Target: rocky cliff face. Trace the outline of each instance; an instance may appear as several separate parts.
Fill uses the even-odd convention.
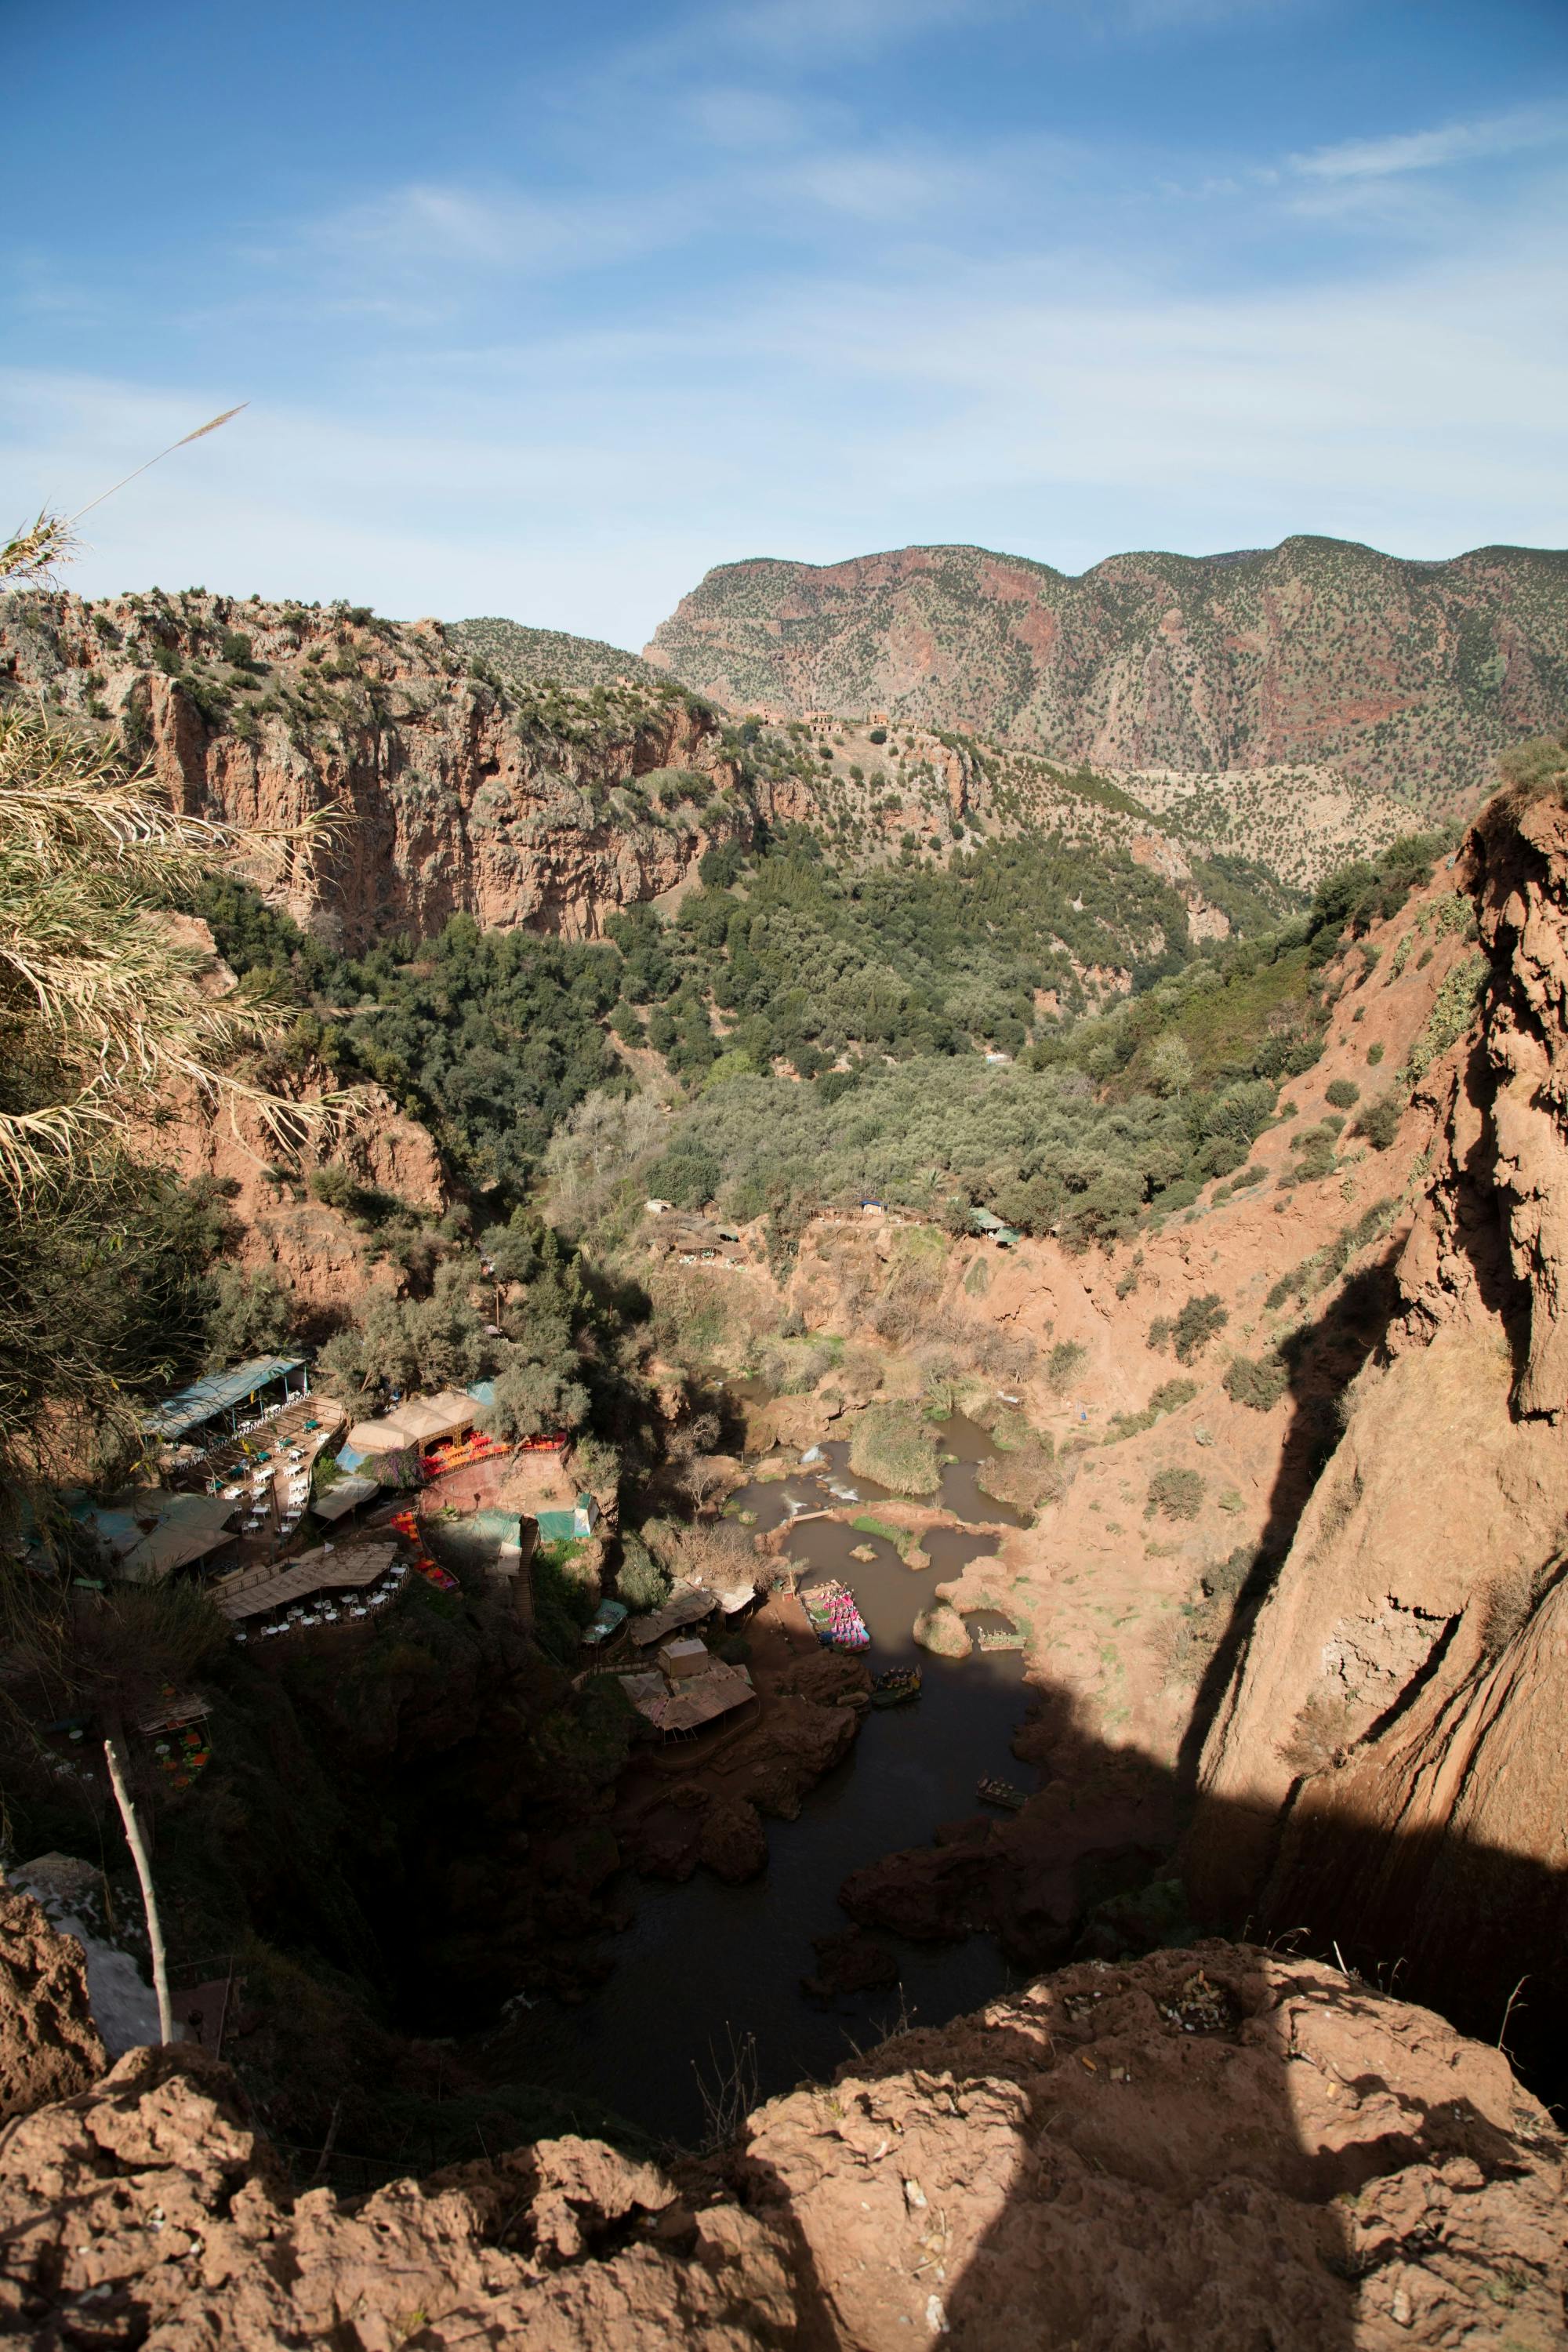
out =
[[[1347,1951],[1408,1964],[1407,1980],[1489,2035],[1499,2032],[1520,1979],[1528,1979],[1507,2030],[1510,2048],[1560,2060],[1568,1897],[1563,1824],[1568,1795],[1560,1726],[1568,1694],[1568,1589],[1563,1586],[1565,1346],[1568,1029],[1568,797],[1562,774],[1500,795],[1469,835],[1464,860],[1487,961],[1483,1013],[1421,1082],[1435,1141],[1401,1256],[1388,1331],[1355,1385],[1343,1438],[1313,1492],[1277,1582],[1258,1616],[1204,1757],[1202,1804],[1192,1838],[1191,1883],[1210,1916],[1239,1908],[1320,1933],[1331,1916]]]
[[[1297,537],[1268,551],[1210,559],[1128,553],[1071,579],[1039,564],[969,547],[915,547],[826,566],[762,560],[716,568],[657,631],[647,656],[688,685],[740,706],[795,716],[823,707],[956,728],[1121,770],[1250,771],[1321,761],[1363,788],[1394,789],[1426,810],[1473,805],[1500,747],[1557,721],[1568,704],[1568,555],[1512,548],[1482,549],[1447,563],[1402,562],[1352,543]]]
[[[437,621],[395,625],[358,609],[238,603],[194,591],[173,598],[155,592],[89,604],[68,595],[0,598],[0,677],[80,719],[118,726],[184,810],[282,830],[325,811],[349,820],[325,839],[279,844],[276,861],[255,878],[298,919],[352,947],[395,928],[426,936],[459,910],[489,926],[526,925],[572,937],[596,936],[607,914],[683,884],[710,842],[750,838],[759,814],[797,814],[789,787],[742,790],[711,715],[679,688],[631,682],[578,690],[506,680],[456,645]]]
[[[1562,2342],[1564,2143],[1495,2050],[1461,2040],[1442,2021],[1312,1964],[1215,1943],[1126,1967],[1073,1969],[939,2032],[908,2033],[749,2117],[737,2141],[710,2159],[655,2167],[577,2137],[545,2141],[355,2198],[292,2184],[222,2066],[198,2051],[132,2051],[98,2082],[13,2124],[0,2150],[0,2326],[41,2347],[143,2345],[168,2352],[321,2345],[377,2352],[526,2343],[561,2352],[747,2351],[876,2352],[943,2340],[975,2352],[1119,2352],[1133,2342],[1184,2352],[1269,2344],[1281,2352],[1506,2342],[1531,2352]]]
[[[1322,1060],[1287,1087],[1290,1115],[1253,1147],[1261,1181],[1208,1192],[1193,1211],[1112,1255],[959,1242],[921,1313],[921,1343],[984,1367],[1056,1441],[1057,1493],[1037,1517],[937,1590],[962,1608],[998,1608],[1024,1631],[1036,1717],[1016,1745],[1044,1783],[1016,1821],[944,1830],[937,1843],[858,1874],[845,1897],[867,1926],[942,1936],[976,1919],[998,1931],[1016,1963],[1037,1967],[1072,1951],[1097,1904],[1112,1903],[1087,1948],[1114,1952],[1181,1921],[1129,1907],[1130,1889],[1158,1875],[1184,1805],[1198,1798],[1184,1859],[1191,1915],[1218,1927],[1260,1920],[1397,1982],[1558,2079],[1568,1916],[1567,1791],[1556,1725],[1568,1697],[1563,1335],[1568,961],[1568,795],[1558,775],[1492,802],[1457,861],[1327,974],[1334,1003]],[[867,1219],[820,1223],[805,1237],[791,1298],[809,1326],[855,1332],[881,1316],[900,1263],[899,1233]],[[1301,1179],[1299,1146],[1352,1087],[1364,1099],[1387,1083],[1408,1106],[1381,1150],[1343,1128],[1328,1171]],[[1173,1360],[1171,1324],[1206,1301],[1215,1335]]]
[[[329,1160],[344,1169],[356,1184],[420,1212],[438,1216],[449,1204],[449,1186],[432,1135],[378,1087],[364,1084],[348,1091],[348,1103],[336,1117],[304,1128],[279,1166],[279,1144],[255,1106],[238,1097],[219,1108],[193,1087],[183,1090],[137,1132],[137,1150],[146,1160],[173,1167],[186,1181],[205,1179],[224,1188],[231,1238],[226,1254],[247,1273],[269,1273],[295,1299],[306,1337],[331,1330],[368,1287],[400,1288],[404,1280],[394,1263],[371,1249],[369,1234],[345,1213],[314,1197],[308,1187],[310,1171]],[[184,944],[207,960],[202,984],[208,992],[225,994],[237,984],[205,921],[178,915],[169,919]],[[287,1099],[307,1105],[342,1092],[330,1073],[311,1062],[302,1068],[273,1066],[268,1082]]]

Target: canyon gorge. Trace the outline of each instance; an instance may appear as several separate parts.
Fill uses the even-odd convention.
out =
[[[1279,726],[1157,729],[1122,676],[1080,686],[1073,733],[1024,698],[890,718],[908,629],[896,615],[860,669],[794,653],[787,688],[723,652],[718,592],[656,637],[649,669],[559,685],[438,624],[207,597],[13,598],[0,623],[9,689],[141,752],[176,809],[261,829],[231,897],[171,917],[215,996],[284,975],[297,1018],[268,1082],[335,1119],[281,1147],[259,1113],[176,1094],[137,1149],[222,1211],[224,1267],[287,1303],[325,1395],[374,1312],[535,1349],[599,1524],[525,1608],[427,1514],[454,1580],[351,1651],[264,1664],[148,1614],[148,1651],[211,1687],[218,1771],[185,1796],[150,1796],[182,1958],[216,1935],[247,1989],[229,2048],[105,2049],[60,1906],[0,1895],[0,2305],[8,2329],[46,2346],[712,2346],[1383,2347],[1563,2341],[1565,1936],[1562,1764],[1568,998],[1568,753],[1533,743],[1479,806],[1468,769],[1542,723],[1556,676],[1531,636],[1539,581],[1501,550],[1488,643],[1508,718],[1447,737],[1436,780],[1373,746],[1353,697],[1298,728],[1284,660],[1258,689]],[[579,1633],[638,1559],[760,1579],[749,1653],[763,1701],[739,1738],[650,1758],[604,1696]],[[1322,760],[1354,800],[1302,864],[1199,835],[1136,784],[1157,763],[1202,775]],[[879,1716],[862,1664],[780,1633],[795,1584],[860,1575],[879,1664],[921,1663],[921,1706]],[[100,1852],[108,1812],[44,1722],[8,1790],[30,1843]],[[539,1047],[538,1145],[508,1160],[489,1139],[513,1116],[488,1064]],[[507,1029],[485,941],[588,958],[553,965]],[[1006,961],[1010,873],[1044,929],[1048,965]],[[125,1870],[104,1867],[94,1925],[134,1951]],[[1018,1771],[1017,1810],[975,1810],[974,1772]],[[1460,635],[1481,557],[1444,584]],[[920,1091],[952,1135],[928,1165]]]

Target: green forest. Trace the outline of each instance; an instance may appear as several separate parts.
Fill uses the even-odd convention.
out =
[[[199,903],[231,963],[293,994],[298,1009],[289,1051],[317,1056],[342,1079],[374,1079],[432,1129],[455,1178],[507,1215],[533,1198],[554,1136],[554,1167],[570,1167],[574,1129],[593,1129],[595,1165],[604,1162],[605,1124],[583,1108],[629,1097],[662,1068],[674,1117],[622,1126],[621,1202],[647,1192],[745,1218],[768,1213],[784,1242],[816,1207],[883,1198],[961,1226],[977,1206],[1029,1233],[1055,1232],[1074,1246],[1118,1238],[1147,1216],[1185,1205],[1210,1179],[1243,1180],[1249,1145],[1275,1114],[1280,1083],[1317,1058],[1324,1016],[1318,975],[1341,938],[1397,905],[1443,845],[1418,835],[1328,877],[1302,913],[1219,944],[1191,941],[1184,900],[1159,875],[1119,854],[1070,845],[1057,835],[985,845],[939,866],[911,855],[871,871],[838,866],[810,831],[792,828],[746,857],[731,846],[709,853],[699,888],[672,920],[644,906],[613,918],[607,940],[574,943],[452,919],[432,941],[393,939],[356,960],[331,953],[235,882],[211,883]],[[1131,992],[1095,1008],[1075,974],[1074,963],[1131,971]]]

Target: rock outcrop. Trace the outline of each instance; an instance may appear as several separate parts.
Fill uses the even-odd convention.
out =
[[[1436,1140],[1394,1276],[1393,1312],[1381,1345],[1350,1392],[1345,1433],[1313,1490],[1277,1580],[1253,1622],[1203,1759],[1203,1801],[1191,1840],[1189,1881],[1202,1916],[1252,1916],[1337,1937],[1350,1958],[1404,1968],[1400,1982],[1542,2065],[1561,2063],[1561,2018],[1568,1988],[1568,1772],[1559,1729],[1568,1700],[1568,1587],[1563,1579],[1567,1487],[1561,1422],[1568,1399],[1563,1299],[1568,1270],[1568,797],[1563,775],[1500,795],[1468,835],[1463,869],[1476,901],[1486,965],[1457,984],[1485,987],[1479,1021],[1457,999],[1448,1025],[1463,1033],[1419,1082]]]
[[[909,547],[825,566],[763,559],[717,567],[658,629],[646,655],[689,686],[740,706],[796,718],[820,709],[883,715],[890,724],[956,728],[1112,769],[1247,772],[1321,761],[1362,789],[1396,789],[1429,809],[1472,805],[1500,748],[1557,721],[1568,702],[1568,554],[1489,547],[1442,563],[1404,562],[1328,538],[1292,538],[1274,549],[1199,560],[1152,552],[1116,555],[1075,579],[1024,559],[964,546]]]
[[[37,693],[69,717],[118,726],[183,810],[277,831],[277,856],[253,877],[295,919],[351,949],[402,927],[426,937],[459,911],[490,928],[521,924],[574,938],[597,936],[609,914],[686,883],[710,843],[750,839],[760,814],[798,814],[788,786],[741,789],[713,713],[674,685],[627,682],[582,690],[508,681],[462,650],[437,621],[394,625],[360,609],[245,603],[193,591],[174,598],[155,592],[86,604],[73,596],[32,594],[0,600],[0,682]],[[328,813],[342,821],[330,833],[289,839],[287,831]]]
[[[1496,2050],[1464,2041],[1439,2019],[1319,1966],[1243,1947],[1209,1944],[1124,1967],[1076,1967],[942,2030],[907,2033],[752,2116],[729,2147],[664,2169],[579,2137],[558,2138],[358,2196],[291,2185],[223,2066],[196,2050],[135,2050],[93,2085],[14,2122],[0,2147],[0,2328],[47,2351],[138,2344],[156,2352],[272,2352],[315,2344],[342,2352],[440,2352],[519,2342],[557,2352],[885,2351],[946,2339],[957,2352],[1122,2352],[1134,2342],[1173,2352],[1329,2352],[1500,2343],[1536,2352],[1562,2342],[1564,2141]]]
[[[104,2046],[92,2014],[83,1947],[54,1930],[41,1904],[31,1895],[0,1887],[0,2123],[84,2089],[101,2073],[106,2063]]]

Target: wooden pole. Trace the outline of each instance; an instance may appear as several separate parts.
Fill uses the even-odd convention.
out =
[[[154,1987],[158,2006],[161,2042],[167,2045],[174,2040],[163,1942],[146,1849],[122,1770],[122,1762],[113,1737],[105,1738],[104,1747],[110,1780],[139,1877],[148,1931]]]

